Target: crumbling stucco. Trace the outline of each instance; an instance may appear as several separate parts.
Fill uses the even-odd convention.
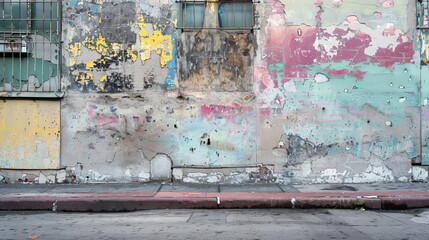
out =
[[[427,30],[415,30],[415,9],[411,0],[370,1],[308,1],[272,0],[255,3],[255,29],[228,31],[217,28],[217,8],[208,6],[204,11],[208,15],[203,24],[211,29],[182,30],[178,28],[180,3],[168,0],[158,1],[108,1],[63,0],[63,68],[62,83],[66,94],[61,103],[61,167],[67,172],[32,173],[41,183],[61,182],[149,181],[157,178],[151,162],[157,155],[171,159],[171,166],[160,166],[170,170],[164,175],[179,181],[201,183],[283,182],[344,183],[408,181],[428,178],[423,170],[413,169],[410,164],[429,163],[428,89],[424,87],[429,78]]]

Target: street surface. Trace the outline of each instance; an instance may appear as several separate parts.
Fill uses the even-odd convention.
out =
[[[310,240],[329,239],[391,239],[406,240],[429,239],[429,209],[422,209],[403,211],[330,210],[326,209],[305,210],[299,209],[262,209],[239,210],[156,210],[121,213],[71,213],[49,212],[0,212],[0,239],[44,239],[155,239],[159,240],[170,239],[248,239],[252,240],[261,239],[306,239]]]

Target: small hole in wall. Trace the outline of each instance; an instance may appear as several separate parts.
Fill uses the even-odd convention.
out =
[[[370,120],[367,120],[368,125],[370,122]]]
[[[325,111],[327,109],[324,107],[322,107],[322,110]]]

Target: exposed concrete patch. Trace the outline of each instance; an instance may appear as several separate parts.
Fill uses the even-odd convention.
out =
[[[318,156],[322,157],[327,155],[326,147],[321,144],[316,144],[296,134],[295,135],[291,134],[283,134],[281,137],[279,142],[282,147],[287,150],[287,165],[297,165],[303,163],[307,159],[313,157]]]
[[[38,183],[41,184],[46,184],[48,183],[48,179],[41,171],[38,178]]]
[[[249,177],[250,181],[257,183],[260,182],[274,182],[276,181],[276,177],[274,177],[272,167],[267,166],[263,165],[260,165],[257,171],[251,172],[249,173]]]
[[[165,154],[158,154],[152,159],[151,160],[151,179],[154,180],[171,180],[172,176],[172,160]]]
[[[111,179],[111,175],[103,174],[103,175],[91,169],[92,170],[89,170],[85,179],[85,182],[107,182]]]
[[[64,183],[66,179],[67,174],[66,171],[67,170],[61,170],[57,172],[56,177],[56,182],[59,183]]]
[[[175,180],[179,180],[180,182],[183,178],[183,169],[179,168],[174,168],[172,172],[173,176],[174,181]]]
[[[145,171],[141,172],[140,172],[138,176],[139,177],[138,181],[141,182],[146,182],[150,181],[150,173],[148,172],[143,172]]]
[[[405,176],[409,178],[411,178],[411,172],[410,174],[409,169],[411,166],[411,162],[407,155],[408,154],[395,154],[389,159],[385,161],[384,162],[387,168],[391,169],[392,172],[394,176]]]
[[[420,181],[424,182],[428,180],[428,174],[429,176],[428,169],[427,167],[415,166],[413,166],[412,169],[412,180],[415,181]]]

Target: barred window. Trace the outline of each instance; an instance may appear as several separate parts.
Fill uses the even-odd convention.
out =
[[[184,30],[196,30],[214,28],[208,26],[209,24],[204,22],[208,16],[205,15],[208,13],[215,14],[216,25],[215,29],[233,30],[252,30],[254,27],[254,1],[250,0],[178,0],[179,4],[179,19],[178,28]]]
[[[223,29],[253,29],[253,2],[233,2],[224,2],[220,3],[218,12],[219,18],[219,27]]]
[[[429,5],[429,0],[419,0],[417,1],[416,12],[416,25],[418,28],[422,28],[426,29],[429,28],[429,13],[428,9]]]
[[[61,90],[60,84],[61,36],[61,1],[55,0],[0,0],[0,96],[37,97],[51,96],[56,98]]]
[[[204,23],[205,7],[205,3],[201,2],[185,2],[181,4],[181,22],[180,26],[184,28],[193,29],[197,29],[202,28]]]

